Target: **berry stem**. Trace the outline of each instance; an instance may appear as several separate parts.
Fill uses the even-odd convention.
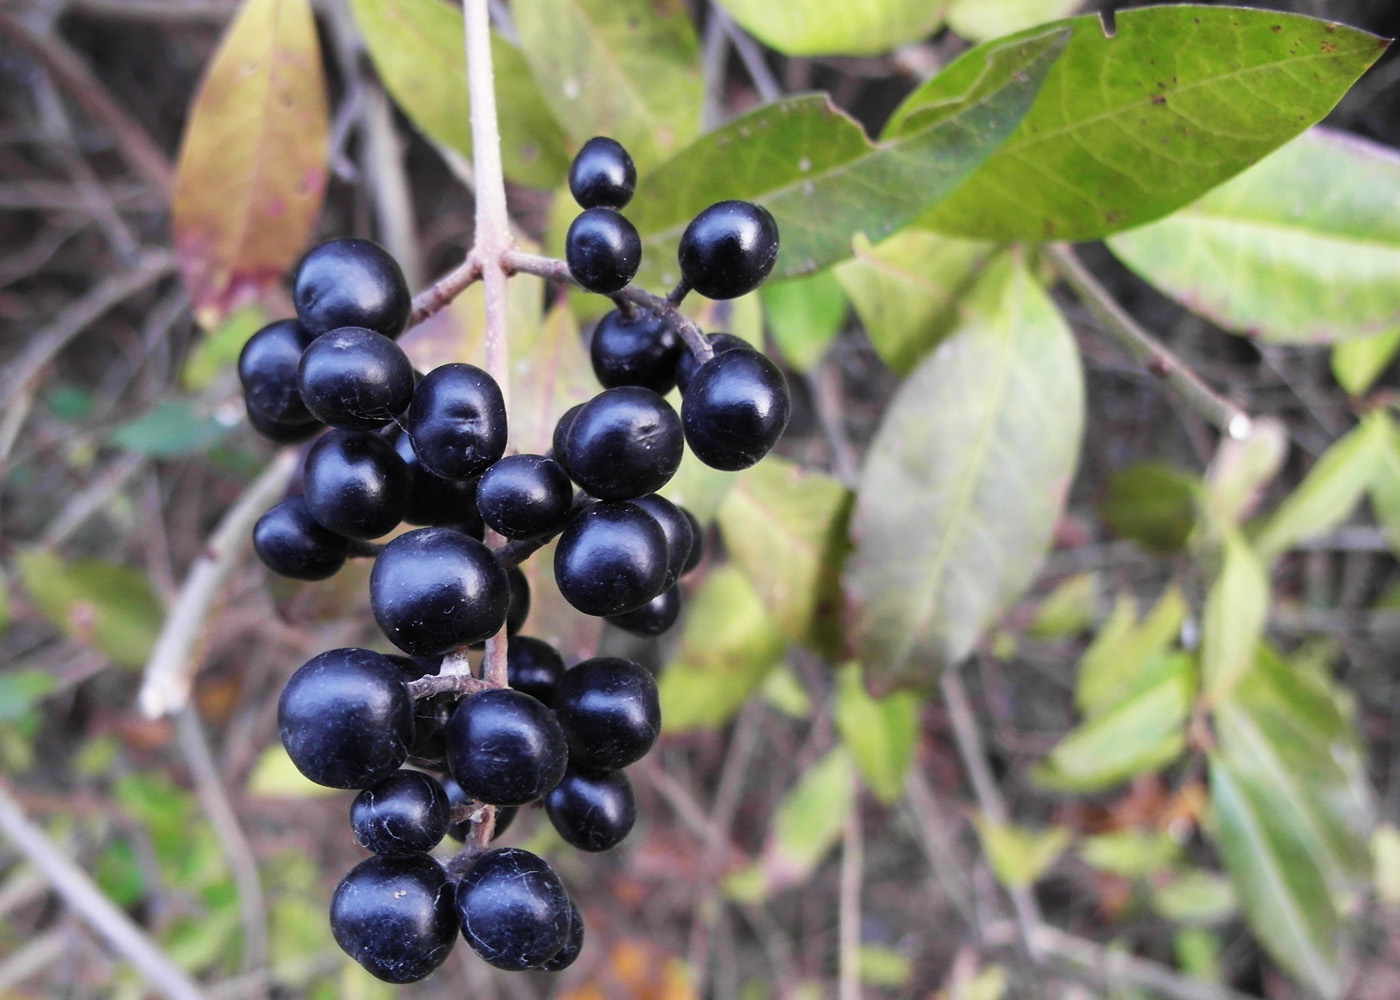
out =
[[[674,307],[678,307],[691,290],[691,286],[684,276],[683,276],[666,298],[667,303]]]
[[[369,558],[377,557],[384,548],[383,544],[364,541],[356,539],[349,539],[347,549],[347,555],[356,558],[364,557]]]
[[[408,693],[415,701],[447,693],[451,693],[461,697],[477,693],[492,686],[486,682],[474,677],[469,673],[454,672],[426,676],[407,683]]]
[[[465,260],[454,269],[441,277],[432,285],[414,297],[409,323],[410,328],[417,325],[441,310],[472,284],[481,279],[481,265],[475,254],[469,253]]]

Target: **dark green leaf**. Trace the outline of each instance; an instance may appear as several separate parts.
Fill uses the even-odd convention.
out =
[[[1163,463],[1146,461],[1136,463],[1114,474],[1110,479],[1107,494],[1100,508],[1105,521],[1118,536],[1136,541],[1149,551],[1162,554],[1181,551],[1196,523],[1197,500],[1201,486],[1199,479]]]
[[[760,291],[763,309],[769,330],[785,361],[799,371],[807,372],[818,366],[830,343],[842,329],[847,311],[847,299],[835,274],[828,270],[803,278],[764,284]]]
[[[177,457],[205,452],[227,434],[230,429],[213,418],[198,415],[192,403],[181,401],[162,401],[147,413],[117,428],[112,437],[113,443],[123,448],[155,457]]]
[[[946,4],[927,0],[819,0],[722,0],[722,4],[740,26],[770,47],[787,55],[876,55],[903,44],[917,41],[933,32],[942,21]]]
[[[32,550],[18,554],[16,560],[23,586],[43,615],[75,640],[96,649],[117,665],[136,668],[144,665],[165,614],[144,575],[133,568],[98,561],[80,560],[66,563],[50,551]]]

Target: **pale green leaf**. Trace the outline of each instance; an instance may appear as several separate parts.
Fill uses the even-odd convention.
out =
[[[949,27],[963,37],[975,42],[979,42],[1000,37],[1060,18],[1067,17],[1084,4],[1082,0],[954,0],[947,17]]]
[[[1207,593],[1202,621],[1201,668],[1206,697],[1214,705],[1225,699],[1253,664],[1257,645],[1263,634],[1271,601],[1271,589],[1268,569],[1258,555],[1238,533],[1233,533],[1225,540],[1220,571]]]
[[[1030,830],[1007,823],[999,823],[980,813],[973,820],[991,869],[1001,883],[1012,888],[1023,888],[1034,884],[1049,868],[1069,844],[1071,831],[1063,827],[1053,827],[1043,830]]]
[[[835,273],[828,269],[806,277],[766,283],[759,290],[769,331],[783,358],[791,367],[804,372],[810,371],[820,363],[828,347],[843,328],[847,309],[847,298]]]
[[[1379,899],[1385,904],[1392,907],[1400,907],[1400,830],[1390,823],[1378,827],[1372,837],[1371,844],[1374,862],[1376,888]]]
[[[280,741],[267,747],[259,756],[247,780],[246,793],[255,798],[311,799],[337,795],[337,790],[314,783],[305,777],[291,760]]]
[[[859,665],[851,664],[838,671],[833,713],[838,732],[867,785],[883,803],[892,804],[902,798],[906,773],[913,759],[919,730],[919,697],[911,692],[896,692],[878,699],[871,696],[864,687]]]
[[[212,330],[198,340],[181,369],[180,381],[183,388],[193,393],[207,387],[219,373],[233,368],[248,338],[269,321],[263,307],[254,305],[235,310],[225,318]]]
[[[953,0],[863,0],[854,4],[848,0],[786,0],[776,3],[765,0],[720,0],[723,6],[738,24],[769,47],[789,56],[836,55],[876,55],[903,44],[914,42],[932,33],[943,22],[944,12]]]
[[[1180,855],[1180,847],[1170,835],[1162,832],[1147,832],[1134,829],[1120,829],[1086,838],[1080,847],[1080,853],[1086,863],[1098,869],[1126,878],[1145,878],[1172,866]]]
[[[1204,509],[1210,530],[1218,537],[1234,529],[1254,511],[1265,489],[1281,469],[1289,448],[1288,430],[1282,421],[1274,417],[1259,417],[1251,421],[1249,434],[1242,439],[1223,436],[1206,478]]]
[[[1178,923],[1209,926],[1221,923],[1233,916],[1237,908],[1235,892],[1230,881],[1225,877],[1216,873],[1197,869],[1188,869],[1174,873],[1168,881],[1154,883],[1152,889],[1152,904],[1154,909],[1164,917]]]
[[[890,947],[871,945],[862,945],[857,956],[860,982],[873,986],[888,988],[897,988],[907,984],[913,973],[913,964],[907,955]]]
[[[1370,498],[1372,509],[1390,544],[1392,552],[1400,553],[1400,429],[1384,411],[1378,411],[1369,418],[1379,425],[1374,432],[1381,438],[1370,484]]]
[[[1076,636],[1092,627],[1098,598],[1096,577],[1089,572],[1070,577],[1056,586],[1037,607],[1034,619],[1027,628],[1027,636],[1043,641]]]
[[[780,803],[760,862],[768,894],[804,882],[840,838],[845,820],[856,801],[856,772],[845,749],[838,746],[813,764]]]
[[[1079,665],[1075,694],[1076,705],[1085,718],[1093,718],[1116,706],[1141,688],[1147,675],[1145,668],[1175,645],[1189,609],[1179,589],[1173,585],[1165,591],[1154,608],[1141,623],[1137,622],[1135,601],[1128,595],[1120,596],[1110,617],[1083,656]]]
[[[686,508],[704,526],[714,521],[729,491],[735,483],[735,476],[731,473],[714,469],[702,462],[686,447],[683,452],[681,465],[674,476],[659,492],[665,498]],[[673,395],[672,401],[678,411],[680,404]]]
[[[1173,933],[1173,949],[1178,964],[1185,973],[1195,979],[1217,984],[1223,982],[1220,957],[1221,947],[1220,936],[1215,932],[1201,928],[1186,928]]]
[[[787,666],[780,664],[768,674],[759,691],[767,704],[783,714],[795,719],[803,719],[808,717],[812,710],[812,701],[801,682]]]
[[[970,318],[914,371],[896,393],[866,458],[851,529],[855,547],[845,578],[857,652],[878,686],[927,682],[941,667],[966,657],[983,632],[1030,584],[1046,551],[1077,462],[1084,408],[1082,375],[1076,345],[1063,318],[1019,257],[1008,255],[991,267],[969,299]]]
[[[1334,344],[1331,351],[1331,366],[1334,377],[1340,386],[1352,397],[1364,395],[1391,363],[1400,349],[1400,327],[1382,333],[1340,341]]]
[[[119,666],[137,668],[145,664],[165,613],[144,574],[134,568],[95,560],[64,561],[51,551],[31,550],[19,553],[15,558],[23,587],[45,618],[79,643],[90,646]]]

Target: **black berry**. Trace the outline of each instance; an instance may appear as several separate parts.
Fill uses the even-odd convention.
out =
[[[676,384],[682,394],[686,392],[695,373],[700,368],[700,363],[688,349],[680,353],[675,372]],[[715,355],[736,350],[754,351],[753,346],[739,337],[726,333],[712,333],[706,337]]]
[[[252,403],[245,399],[245,409],[250,426],[259,436],[278,444],[297,444],[308,440],[324,429],[324,425],[316,421],[293,423],[280,422],[266,416],[254,408]]]
[[[654,313],[637,309],[629,319],[616,310],[604,315],[595,328],[590,345],[590,353],[593,370],[600,383],[606,388],[622,386],[640,386],[664,395],[676,385],[676,366],[685,347],[678,333],[664,318]]]
[[[485,523],[507,538],[523,539],[556,533],[568,517],[573,495],[573,486],[564,470],[553,460],[537,455],[522,454],[502,458],[483,473],[476,491],[477,509]]]
[[[370,973],[383,981],[399,984],[417,981],[432,973],[444,962],[456,941],[458,927],[450,884],[441,865],[426,854],[377,855],[360,863],[341,880],[331,901],[330,922],[336,943]]]
[[[556,686],[565,669],[564,661],[558,651],[548,643],[540,639],[526,636],[518,636],[509,641],[507,653],[507,673],[509,686],[513,689],[528,694],[547,706],[552,706]]]
[[[426,853],[436,846],[445,835],[449,821],[449,805],[445,791],[433,777],[418,771],[400,770],[375,785],[361,791],[351,805],[350,816],[353,835],[359,845],[378,854]]]
[[[314,519],[303,495],[284,499],[270,509],[258,520],[253,530],[253,546],[260,560],[273,572],[285,577],[309,581],[326,579],[335,574],[345,563],[349,544],[347,539],[328,530]]]
[[[560,783],[545,799],[546,810],[552,824],[563,839],[573,847],[590,852],[601,852],[616,846],[629,834],[635,822],[635,798],[630,782],[622,771],[595,771],[571,767]]]
[[[585,210],[571,224],[566,235],[565,256],[571,274],[585,290],[602,294],[613,293],[625,287],[636,274],[641,262],[641,241],[636,229],[613,208],[598,207]]]
[[[570,762],[573,766],[609,770],[622,768],[642,758],[653,746],[660,732],[661,721],[657,685],[651,674],[634,661],[611,657],[598,657],[583,662],[565,672],[556,689],[555,712],[568,740]]]
[[[369,240],[343,238],[322,243],[308,251],[299,264],[295,273],[293,295],[298,318],[314,337],[345,326],[365,327],[392,338],[398,336],[406,326],[411,306],[411,298],[402,270],[386,250]]]
[[[665,534],[655,519],[633,503],[598,503],[577,514],[559,537],[554,560],[555,581],[563,597],[576,609],[589,615],[604,616],[621,614],[644,605],[664,589],[668,560]]]
[[[759,205],[741,201],[723,201],[704,209],[687,227],[681,238],[678,257],[682,275],[692,288],[710,299],[729,299],[741,296],[756,289],[773,269],[779,247],[778,227],[770,213]]]
[[[509,603],[506,626],[508,636],[517,634],[528,619],[531,606],[531,595],[528,581],[520,567],[514,567],[508,573]]]
[[[556,424],[552,436],[551,458],[569,475],[569,471],[566,463],[565,446],[568,432],[574,420],[585,404],[581,403],[571,407],[564,413]]]
[[[392,420],[406,410],[414,395],[414,372],[408,357],[394,341],[372,330],[360,327],[343,327],[328,332],[314,340],[302,355],[297,377],[297,386],[306,407],[315,418],[331,426],[351,429],[372,430]]]
[[[331,430],[314,444],[306,458],[303,477],[306,502],[314,518],[327,529],[350,538],[373,539],[388,533],[400,523],[407,506],[410,487],[408,470],[389,442],[379,435],[363,431]]]
[[[523,970],[538,967],[552,959],[562,949],[570,934],[571,902],[562,881],[544,860],[519,848],[499,848],[484,853],[463,876],[456,891],[456,910],[464,939],[480,957],[495,967],[510,970]]]
[[[692,536],[693,542],[691,550],[681,571],[682,576],[688,574],[698,566],[704,554],[704,538],[702,528],[698,520],[687,508],[677,506],[678,508],[690,523],[692,530]]]
[[[637,498],[633,502],[655,518],[666,536],[668,559],[668,565],[665,586],[670,587],[683,572],[694,545],[694,532],[691,521],[679,507],[659,495],[653,494]]]
[[[737,471],[753,465],[766,455],[782,435],[790,416],[790,402],[786,380],[775,364],[764,355],[753,351],[733,351],[713,357],[696,373],[683,399],[682,416],[686,441],[697,458],[711,467],[727,471]]]
[[[497,559],[482,543],[450,528],[431,527],[409,531],[391,540],[377,557],[370,578],[370,604],[376,620],[386,637],[403,651],[416,656],[433,656],[494,635],[506,621],[510,598],[509,580]]]
[[[500,388],[488,373],[472,365],[453,362],[430,371],[418,386],[406,416],[406,431],[423,466],[435,474],[450,479],[464,479],[479,475],[503,455],[507,436],[507,420],[504,401]]]
[[[538,967],[540,971],[551,972],[561,971],[571,966],[578,957],[584,944],[585,932],[582,916],[574,903],[570,899],[570,927],[564,944],[553,958]]]
[[[453,526],[479,540],[483,537],[484,527],[475,506],[477,479],[449,479],[436,475],[425,468],[419,460],[411,439],[406,433],[398,433],[395,442],[395,450],[408,468],[411,486],[404,521],[410,524],[428,526]]]
[[[606,390],[584,405],[571,423],[565,444],[566,464],[570,475],[587,493],[604,500],[625,500],[657,491],[677,472],[683,453],[683,438],[674,408],[655,392],[641,387],[621,387]]]
[[[636,169],[631,157],[620,143],[608,137],[594,137],[585,142],[572,162],[569,174],[569,188],[576,202],[583,208],[607,207],[621,210],[630,200],[636,187]]]
[[[628,633],[643,637],[654,637],[662,634],[671,628],[678,619],[681,608],[681,601],[678,587],[672,586],[644,605],[632,611],[607,618],[608,622]]]
[[[297,370],[303,352],[312,341],[312,336],[297,320],[289,319],[273,322],[254,333],[243,346],[238,362],[238,372],[248,406],[270,421],[292,425],[308,423],[314,419],[299,395],[297,384]]]
[[[524,693],[508,689],[488,689],[462,700],[446,727],[447,761],[453,778],[469,798],[495,805],[517,806],[534,800],[548,793],[562,778],[568,758],[564,735],[553,713],[542,703]]]

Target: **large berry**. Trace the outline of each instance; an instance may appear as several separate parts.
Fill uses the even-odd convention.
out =
[[[702,366],[691,382],[682,403],[682,418],[686,442],[699,460],[716,469],[738,471],[753,465],[766,455],[782,435],[790,417],[790,400],[786,380],[775,364],[762,354],[752,351],[734,351],[716,356]]]
[[[504,454],[507,437],[507,418],[502,392],[492,377],[480,368],[462,363],[451,363],[430,371],[418,385],[406,416],[406,431],[421,462],[430,472],[449,479],[464,479],[479,475]]]
[[[681,238],[678,257],[683,278],[700,294],[713,299],[731,299],[753,291],[771,272],[777,257],[779,246],[778,227],[770,213],[759,205],[741,201],[723,201],[704,209],[687,227]]]
[[[682,575],[694,545],[694,531],[691,520],[683,510],[659,495],[653,494],[637,498],[633,502],[655,518],[667,537],[668,567],[665,586],[669,587]]]
[[[314,337],[345,326],[365,327],[392,338],[398,336],[406,326],[411,306],[411,299],[405,278],[396,261],[380,246],[365,239],[343,238],[322,243],[308,251],[298,265],[294,280],[293,298],[299,320]]]
[[[638,387],[619,387],[604,391],[585,404],[571,423],[565,444],[566,468],[575,481],[588,493],[603,500],[625,500],[655,492],[673,477],[684,453],[680,421],[671,405],[653,391]]]
[[[540,639],[526,636],[519,636],[509,640],[507,655],[507,674],[509,686],[535,698],[546,706],[552,706],[556,686],[565,669],[564,661],[558,651],[550,644]]]
[[[304,424],[314,419],[299,395],[297,384],[297,370],[303,352],[312,341],[312,336],[297,320],[289,319],[271,323],[254,333],[244,345],[238,360],[238,372],[248,406],[270,421],[286,424]]]
[[[443,787],[431,776],[418,771],[400,770],[373,786],[362,790],[352,803],[350,814],[352,832],[359,845],[378,854],[427,853],[441,841],[448,827],[450,807]]]
[[[354,647],[329,650],[308,661],[291,676],[277,705],[279,734],[289,757],[301,772],[313,782],[335,788],[363,789],[386,779],[404,763],[414,738],[413,706],[399,667],[379,653]]]
[[[365,430],[378,428],[404,412],[413,398],[415,381],[412,365],[403,350],[391,339],[363,327],[341,327],[316,338],[303,353],[297,376],[297,387],[306,407],[315,418],[334,427]]]
[[[595,328],[590,345],[590,353],[593,370],[600,383],[606,388],[631,385],[644,387],[663,395],[676,385],[676,366],[684,349],[684,344],[675,329],[661,316],[655,313],[637,309],[629,319],[616,310],[604,315]]]
[[[678,586],[671,586],[645,605],[632,611],[607,618],[609,623],[626,632],[642,637],[653,637],[661,635],[672,627],[678,619],[681,608],[681,600]]]
[[[578,849],[591,852],[601,852],[616,846],[631,832],[636,816],[634,795],[630,782],[622,771],[597,771],[571,767],[560,783],[545,799],[547,813],[555,829],[566,842]]]
[[[405,433],[399,433],[395,440],[395,450],[409,470],[411,486],[404,521],[413,525],[436,526],[455,526],[478,540],[482,537],[484,529],[475,505],[477,482],[476,478],[460,479],[448,479],[432,473],[422,465],[413,446],[412,439]]]
[[[506,538],[525,539],[555,533],[569,516],[574,488],[564,470],[553,460],[538,455],[522,454],[502,458],[483,473],[476,491],[477,508],[484,522]]]
[[[254,548],[261,561],[273,572],[285,577],[310,581],[327,579],[338,571],[346,560],[349,544],[347,539],[328,530],[314,519],[303,496],[294,496],[281,501],[265,513],[254,526],[252,537]]]
[[[375,434],[363,431],[332,430],[314,444],[307,456],[304,468],[304,486],[307,505],[313,517],[327,529],[350,538],[371,539],[385,535],[400,523],[407,507],[410,485],[408,470],[389,442]]]
[[[472,802],[450,775],[443,775],[439,780],[453,811]],[[518,807],[496,807],[495,820],[492,839],[499,837],[509,829],[518,811]],[[464,842],[470,833],[472,821],[468,818],[449,824],[447,835],[459,842]]]
[[[586,614],[598,616],[618,615],[642,606],[664,589],[668,564],[666,537],[657,520],[633,503],[597,503],[575,516],[560,536],[554,558],[555,581],[562,595],[574,608]]]
[[[425,854],[377,855],[358,864],[339,884],[332,899],[330,915],[331,930],[338,945],[376,978],[399,985],[427,977],[444,962],[455,943],[458,928],[450,882],[440,863]]]
[[[458,885],[456,896],[457,914],[465,940],[480,957],[497,968],[519,971],[538,967],[555,957],[568,940],[571,921],[571,902],[562,881],[543,859],[519,848],[499,848],[486,852],[469,868]]]
[[[612,770],[624,767],[642,758],[653,746],[660,731],[661,720],[657,685],[651,674],[634,661],[611,657],[598,657],[583,662],[565,672],[556,689],[555,712],[568,740],[570,761],[575,766]]]
[[[571,224],[566,235],[565,258],[572,276],[585,290],[608,295],[625,287],[636,274],[641,262],[641,240],[634,226],[612,208],[599,207],[585,210]]]
[[[446,727],[447,761],[451,774],[468,798],[494,805],[519,806],[547,794],[562,778],[568,758],[564,734],[557,719],[545,705],[525,693],[508,689],[488,689],[462,700]]]
[[[594,137],[584,143],[571,164],[569,175],[570,192],[581,208],[607,207],[620,210],[629,202],[635,190],[637,176],[634,163],[624,147],[615,140],[605,137]]]
[[[417,656],[433,656],[494,635],[506,621],[510,599],[510,588],[506,572],[492,553],[480,542],[452,529],[432,527],[405,532],[389,542],[376,559],[370,578],[370,604],[376,620],[387,638],[405,652]]]
[[[675,378],[677,387],[683,395],[688,389],[690,382],[702,363],[688,350],[684,350],[679,356],[675,372]],[[742,339],[729,333],[713,333],[705,336],[715,355],[736,350],[754,351],[753,346]]]
[[[256,409],[251,402],[245,399],[245,409],[249,423],[253,430],[264,438],[278,444],[297,444],[308,440],[324,429],[323,425],[313,419],[307,422],[290,423],[273,420]]]

